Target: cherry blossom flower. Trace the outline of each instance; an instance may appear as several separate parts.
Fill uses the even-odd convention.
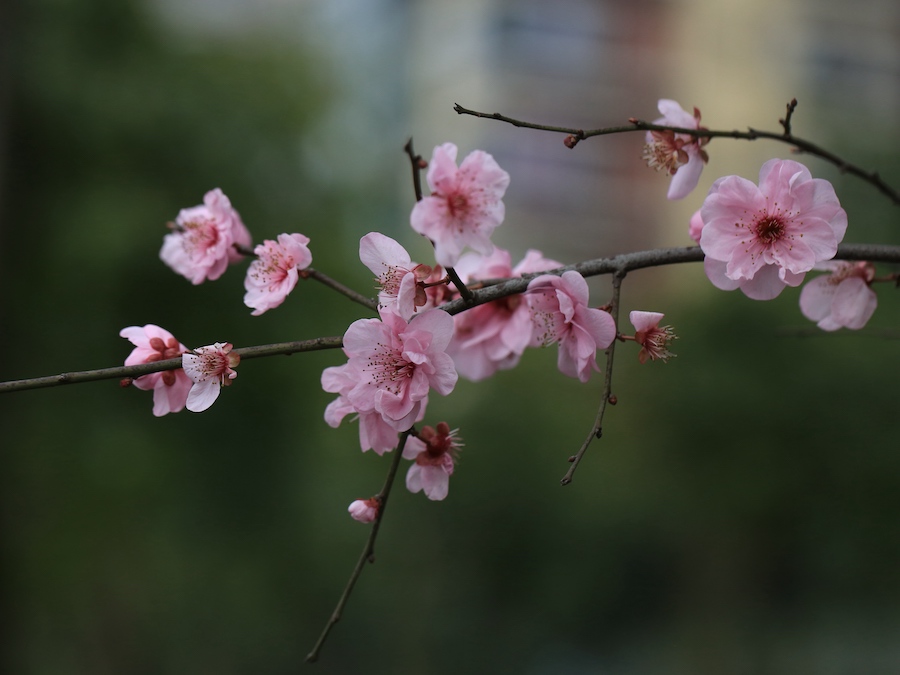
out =
[[[616,337],[616,325],[609,312],[587,307],[589,295],[587,283],[577,271],[567,271],[560,277],[552,275],[541,275],[528,284],[529,300],[535,327],[531,344],[535,346],[546,346],[555,342],[559,342],[558,368],[565,374],[585,382],[589,380],[592,370],[598,370],[596,362],[596,350],[607,348]]]
[[[341,366],[325,368],[321,380],[324,391],[340,394],[338,398],[333,401],[326,407],[325,420],[332,428],[337,428],[347,415],[354,414],[358,415],[360,444],[363,452],[373,449],[379,456],[391,451],[398,446],[398,431],[392,426],[385,422],[381,414],[372,409],[359,411],[351,404],[347,396],[355,388],[359,381],[359,376],[354,367],[349,362]],[[419,415],[415,421],[419,422],[424,416],[428,400],[427,396],[422,400]]]
[[[345,401],[335,405],[331,412],[333,419],[350,408],[362,416],[374,412],[381,416],[382,420],[396,431],[406,431],[422,416],[430,388],[445,396],[454,388],[458,377],[446,348],[452,336],[453,321],[449,314],[441,310],[432,309],[419,314],[408,323],[398,315],[385,309],[380,312],[381,319],[363,319],[355,321],[344,334],[343,345],[349,362],[340,370],[326,369],[322,378],[323,389],[341,394]],[[352,387],[344,386],[347,381],[353,381]]]
[[[200,347],[182,356],[184,371],[193,383],[186,402],[187,409],[193,412],[201,412],[208,409],[218,397],[222,386],[228,386],[237,375],[233,369],[240,363],[240,355],[232,352],[233,345],[229,343],[216,343],[208,346]]]
[[[439,422],[435,428],[428,426],[423,427],[417,438],[413,437],[408,438],[403,453],[403,457],[414,461],[407,474],[406,483],[408,490],[413,493],[423,491],[429,500],[443,500],[447,496],[449,488],[449,477],[453,474],[455,466],[455,454],[462,445],[456,430],[451,430],[446,422]]]
[[[247,248],[251,245],[250,236],[237,211],[233,209],[229,200],[218,187],[206,193],[203,205],[180,210],[173,226],[174,231],[165,236],[160,256],[164,263],[196,285],[207,279],[216,280],[222,275],[229,264],[241,260],[243,256],[235,249],[235,244]]]
[[[798,286],[816,263],[833,258],[847,228],[847,218],[830,183],[822,179],[813,179],[807,168],[795,161],[774,159],[766,162],[760,170],[759,187],[737,175],[720,178],[713,185],[701,209],[702,229],[700,244],[707,258],[725,263],[724,276],[737,283],[748,296],[763,299],[775,297],[785,285]],[[745,282],[756,281],[750,293]]]
[[[366,500],[356,500],[349,505],[348,511],[353,519],[363,523],[371,523],[377,518],[380,507],[380,501],[374,497]]]
[[[371,232],[360,239],[359,258],[376,276],[379,286],[379,302],[381,307],[391,309],[408,322],[418,308],[425,306],[428,300],[424,283],[432,275],[432,268],[427,265],[413,263],[406,249],[393,239],[377,232]]]
[[[489,254],[493,248],[490,238],[493,231],[504,220],[505,208],[502,199],[510,180],[508,174],[500,168],[491,155],[479,150],[471,152],[457,169],[456,163],[457,147],[450,142],[435,148],[427,175],[432,194],[417,203],[411,213],[411,225],[414,230],[428,237],[434,243],[436,262],[445,267],[452,267],[457,263],[464,247],[469,247],[485,255]]]
[[[244,282],[245,289],[244,304],[255,310],[250,314],[257,316],[272,308],[279,306],[295,287],[299,278],[299,271],[308,267],[312,261],[312,255],[307,245],[310,241],[308,237],[298,233],[288,234],[278,234],[277,241],[266,240],[254,249],[257,258],[250,264]]]
[[[142,327],[134,326],[123,328],[118,335],[129,340],[135,347],[124,362],[126,366],[148,363],[174,358],[189,350],[175,339],[173,335],[164,329],[154,324],[148,324]],[[140,390],[152,390],[154,403],[153,414],[158,417],[182,410],[185,406],[192,383],[182,368],[143,375],[133,380],[132,384]]]
[[[856,330],[862,328],[872,316],[877,306],[877,297],[871,286],[875,271],[874,266],[868,262],[829,261],[817,264],[816,269],[829,270],[831,274],[819,276],[806,284],[801,292],[799,301],[801,310],[805,317],[816,322],[821,329],[831,331],[844,327]]]
[[[659,360],[666,361],[675,355],[668,350],[669,343],[676,338],[671,326],[659,327],[659,323],[665,315],[657,312],[633,311],[630,314],[630,320],[636,331],[634,339],[642,347],[639,353],[639,361],[643,364],[650,360]]]
[[[530,344],[533,331],[531,312],[527,296],[515,295],[478,306],[454,316],[454,335],[447,350],[453,359],[459,374],[472,381],[479,381],[491,376],[498,371],[516,367],[524,351]],[[513,270],[509,252],[496,247],[489,257],[469,252],[461,257],[455,270],[466,284],[479,279],[520,277],[527,273],[541,272],[560,267],[561,263],[544,258],[539,251],[529,250],[524,260]]]
[[[649,166],[659,171],[665,171],[672,176],[667,198],[671,200],[682,199],[696,188],[704,165],[708,160],[707,153],[702,148],[708,142],[709,138],[698,138],[685,134],[678,134],[672,131],[649,131],[646,135],[646,143],[643,153],[643,157]],[[664,116],[653,123],[687,129],[700,129],[700,111],[695,107],[692,115],[684,110],[675,100],[661,99],[658,103],[658,110]]]

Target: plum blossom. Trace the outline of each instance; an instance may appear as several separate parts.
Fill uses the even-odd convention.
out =
[[[426,177],[432,193],[418,202],[412,210],[410,223],[413,229],[429,238],[435,245],[435,257],[440,266],[451,267],[457,264],[463,248],[467,246],[485,255],[494,249],[490,237],[493,231],[504,220],[505,208],[502,198],[509,184],[509,175],[501,169],[491,155],[479,150],[471,152],[457,169],[456,163],[457,147],[451,142],[435,147]]]
[[[219,396],[221,387],[230,385],[237,374],[233,369],[240,363],[240,355],[232,352],[233,347],[231,343],[217,343],[211,345],[197,348],[191,352],[187,352],[182,356],[184,371],[193,383],[186,402],[187,409],[193,412],[201,412],[207,410]]]
[[[535,329],[531,341],[532,346],[546,346],[555,342],[559,343],[558,366],[563,374],[577,378],[583,382],[588,382],[592,370],[598,370],[596,362],[596,350],[607,348],[617,336],[615,323],[609,312],[587,307],[589,295],[587,283],[577,271],[567,271],[560,277],[552,275],[542,275],[532,280],[528,285],[529,299]]]
[[[354,414],[358,415],[360,444],[363,452],[373,449],[379,456],[391,451],[398,446],[398,431],[392,426],[385,422],[382,415],[373,409],[359,411],[349,402],[348,395],[358,384],[359,379],[354,367],[349,362],[341,366],[325,368],[321,380],[324,391],[339,394],[338,398],[331,402],[325,409],[325,421],[333,428],[337,428],[346,415]],[[424,416],[428,400],[427,396],[422,400],[420,411],[415,421],[419,422]]]
[[[510,369],[517,365],[525,349],[530,345],[533,327],[528,295],[514,295],[478,306],[454,316],[454,335],[447,350],[453,359],[459,374],[472,381],[482,380],[501,370]],[[520,277],[524,274],[547,271],[562,266],[559,262],[544,258],[539,251],[529,249],[525,258],[513,269],[509,251],[497,248],[487,257],[469,252],[461,257],[456,270],[465,283],[480,279]]]
[[[862,328],[872,316],[877,306],[877,296],[870,286],[875,274],[874,266],[868,262],[829,261],[817,264],[816,269],[829,270],[831,274],[819,276],[806,284],[801,292],[799,301],[801,310],[805,317],[816,322],[821,329],[831,331],[844,327],[856,330]]]
[[[243,258],[234,245],[248,249],[251,244],[250,234],[237,211],[233,209],[229,200],[218,187],[204,194],[204,204],[180,210],[173,226],[173,231],[165,236],[160,256],[164,263],[196,285],[207,279],[216,280],[223,274],[229,263],[237,262]]]
[[[462,445],[461,441],[457,436],[457,430],[451,430],[446,422],[439,422],[435,428],[424,426],[417,437],[409,437],[403,452],[403,457],[414,461],[407,474],[406,484],[409,491],[415,493],[423,491],[429,500],[443,500],[447,496],[449,488],[449,477],[454,473],[456,453]]]
[[[675,355],[668,350],[669,343],[677,337],[671,326],[658,326],[665,314],[656,312],[632,311],[630,315],[630,320],[636,331],[634,339],[641,347],[638,358],[642,365],[649,360],[659,360],[666,361]]]
[[[129,340],[135,347],[126,359],[124,365],[129,366],[174,358],[189,350],[175,339],[173,335],[164,329],[154,324],[147,324],[142,327],[132,326],[122,329],[118,335]],[[183,369],[175,369],[144,375],[134,379],[132,384],[140,390],[152,390],[154,403],[153,414],[158,417],[182,410],[185,406],[192,383]]]
[[[349,505],[348,511],[353,519],[363,523],[371,523],[377,518],[381,503],[378,499],[373,497],[365,500],[356,500]]]
[[[362,417],[376,413],[386,425],[396,431],[406,431],[422,416],[429,392],[432,388],[443,396],[449,394],[455,386],[458,376],[446,348],[452,336],[453,318],[443,310],[431,309],[415,316],[408,324],[402,317],[388,310],[380,311],[381,319],[363,319],[355,321],[344,334],[343,343],[348,362],[345,366],[326,369],[322,377],[323,389],[341,394],[339,398],[326,413],[332,419],[341,418],[353,410]]]
[[[299,279],[299,271],[308,267],[312,261],[312,255],[307,245],[310,241],[308,237],[298,233],[288,234],[278,234],[277,241],[267,240],[255,247],[254,252],[257,257],[249,266],[244,282],[245,289],[244,304],[255,310],[250,314],[257,316],[272,308],[279,306],[296,285]]]
[[[703,146],[708,142],[709,138],[698,138],[685,134],[668,131],[647,131],[643,157],[648,165],[658,171],[665,171],[672,176],[667,198],[671,200],[682,199],[696,188],[704,164],[709,161]],[[692,115],[684,110],[675,100],[661,99],[658,103],[658,108],[663,117],[654,120],[654,124],[671,126],[687,129],[703,129],[700,125],[701,113],[695,106]]]
[[[413,263],[406,249],[393,239],[377,232],[371,232],[361,238],[359,252],[360,259],[376,276],[379,286],[379,307],[391,309],[408,322],[418,308],[426,305],[428,301],[425,285],[425,281],[432,275],[432,268],[427,265]]]
[[[719,178],[713,185],[701,209],[702,228],[700,244],[707,258],[724,264],[724,277],[737,284],[752,299],[769,299],[778,295],[785,285],[798,286],[816,263],[832,258],[847,229],[847,218],[830,183],[822,179],[813,179],[808,169],[796,161],[772,159],[766,162],[760,170],[759,187],[737,175]]]

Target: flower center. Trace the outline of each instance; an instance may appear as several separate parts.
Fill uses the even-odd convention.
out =
[[[394,394],[399,395],[404,386],[402,381],[413,376],[416,366],[402,357],[400,350],[390,348],[384,345],[379,344],[380,349],[368,360],[366,370],[370,372],[371,383]]]
[[[447,198],[447,202],[451,215],[455,216],[467,209],[468,201],[464,194],[456,193]]]
[[[785,225],[783,220],[776,216],[766,216],[757,222],[755,228],[757,238],[764,243],[769,244],[784,238],[785,232]]]

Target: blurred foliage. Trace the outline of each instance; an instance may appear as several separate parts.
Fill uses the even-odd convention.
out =
[[[629,308],[664,310],[680,334],[671,363],[639,366],[632,344],[620,345],[615,376],[618,403],[569,488],[557,483],[595,415],[601,383],[580,384],[557,373],[554,349],[526,353],[520,367],[431,402],[428,421],[449,420],[467,442],[445,503],[396,490],[370,566],[315,668],[326,673],[746,673],[895,672],[900,660],[895,638],[900,625],[900,544],[895,532],[900,505],[900,468],[895,423],[898,299],[885,287],[873,324],[860,334],[821,334],[799,316],[795,290],[768,304],[712,290],[695,267],[634,273],[624,284],[622,331]],[[109,382],[7,395],[2,404],[2,611],[6,673],[296,673],[336,601],[368,532],[344,513],[348,502],[378,491],[388,462],[359,452],[355,425],[332,430],[324,424],[320,371],[341,361],[338,353],[316,353],[242,363],[237,381],[208,412],[152,418],[150,395]],[[339,334],[364,312],[323,288],[304,283],[283,307],[255,319],[242,304],[242,269],[233,269],[217,282],[194,287],[162,266],[156,254],[168,220],[217,185],[229,195],[258,240],[296,229],[311,237],[316,266],[363,291],[371,282],[355,258],[358,234],[381,228],[406,208],[381,189],[323,189],[301,157],[302,136],[327,108],[331,88],[318,74],[322,56],[249,37],[178,42],[136,2],[37,0],[18,6],[3,244],[3,380],[114,365],[131,349],[117,334],[123,326],[158,322],[190,346],[225,340],[243,345]],[[896,213],[866,186],[846,179],[838,185],[858,241],[895,240]],[[595,299],[608,296],[608,279],[592,280]],[[895,158],[879,157],[885,175],[900,174]]]

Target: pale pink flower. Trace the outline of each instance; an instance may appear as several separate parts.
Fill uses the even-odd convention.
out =
[[[709,159],[703,147],[709,140],[671,131],[649,131],[646,135],[646,143],[643,153],[643,157],[649,166],[659,171],[664,171],[672,176],[667,198],[671,200],[683,199],[697,186],[704,165]],[[658,103],[658,110],[664,115],[653,123],[687,129],[700,129],[700,111],[695,107],[692,115],[684,110],[675,100],[661,99]]]
[[[339,397],[326,406],[325,421],[333,428],[337,428],[346,415],[354,414],[358,415],[360,444],[363,452],[372,449],[379,455],[392,451],[398,444],[398,431],[392,426],[385,422],[381,414],[375,411],[374,406],[370,409],[359,411],[351,404],[347,396],[359,382],[359,375],[349,362],[341,366],[325,368],[321,378],[323,390],[333,393],[338,393]],[[427,396],[422,400],[419,414],[415,422],[421,421],[424,415],[428,400]]]
[[[254,309],[252,315],[257,316],[272,308],[279,306],[295,287],[299,279],[299,271],[308,267],[312,261],[312,255],[307,245],[310,241],[308,237],[298,233],[288,234],[278,234],[277,241],[266,240],[254,249],[257,258],[249,265],[244,282],[246,293],[244,297],[245,305]]]
[[[457,263],[464,247],[469,247],[485,255],[489,254],[493,248],[490,237],[494,229],[502,223],[505,213],[502,198],[509,184],[509,175],[499,167],[491,155],[479,150],[471,152],[457,169],[456,163],[457,147],[449,142],[435,148],[426,178],[433,193],[417,203],[411,212],[411,225],[414,230],[426,236],[434,243],[436,262],[445,267],[452,267]]]
[[[592,370],[598,370],[596,362],[596,350],[607,348],[616,337],[616,325],[610,314],[587,306],[589,295],[587,283],[577,271],[567,271],[560,277],[552,275],[542,275],[532,280],[528,286],[529,300],[535,328],[532,338],[532,346],[543,346],[559,342],[558,368],[566,375],[579,378],[583,382],[588,382]]]
[[[136,346],[126,359],[124,365],[129,366],[174,358],[189,350],[176,340],[172,334],[157,325],[148,324],[142,327],[134,326],[123,328],[119,334]],[[143,375],[134,379],[132,384],[140,390],[152,390],[154,394],[153,414],[158,417],[173,412],[178,412],[184,408],[192,383],[182,368]]]
[[[435,429],[429,426],[423,427],[417,438],[413,437],[408,438],[403,453],[403,457],[414,461],[407,474],[406,484],[409,491],[415,493],[423,491],[429,500],[443,500],[447,496],[449,488],[449,477],[453,474],[455,466],[455,454],[462,445],[456,434],[458,430],[450,430],[446,422],[439,422]]]
[[[454,336],[447,350],[453,359],[459,374],[472,381],[482,380],[501,370],[510,369],[517,365],[525,349],[530,345],[533,329],[531,313],[527,298],[522,295],[515,295],[477,306],[454,316]],[[466,284],[477,280],[520,277],[524,274],[545,271],[563,266],[558,262],[544,258],[539,251],[529,250],[524,260],[513,270],[509,252],[496,248],[488,257],[469,252],[461,257],[455,270]]]
[[[847,218],[830,183],[822,179],[813,179],[807,168],[795,161],[774,159],[767,162],[761,168],[758,187],[748,180],[735,176],[720,178],[713,184],[701,210],[703,225],[700,244],[707,258],[725,263],[725,276],[747,290],[742,282],[754,280],[762,273],[761,283],[764,296],[773,297],[786,285],[798,286],[806,274],[816,263],[833,258],[847,227]]]
[[[346,404],[362,415],[374,411],[380,415],[386,424],[398,431],[408,430],[421,415],[431,388],[443,395],[449,394],[455,386],[458,377],[446,348],[452,336],[453,322],[449,314],[441,310],[432,309],[419,314],[408,323],[399,315],[386,310],[380,312],[381,319],[360,319],[351,324],[343,338],[344,350],[348,357],[347,368],[336,373],[332,370],[323,376],[323,387],[327,390],[337,390],[346,400]],[[349,379],[354,381],[352,388],[346,390],[339,381]]]
[[[874,266],[868,262],[830,261],[816,265],[816,269],[830,270],[831,274],[819,276],[806,284],[802,290],[799,301],[801,310],[805,317],[816,322],[819,327],[827,331],[833,331],[843,327],[855,330],[863,327],[873,315],[877,305],[877,297],[871,286],[875,271]]]
[[[643,364],[650,360],[659,360],[666,361],[675,355],[668,350],[669,343],[676,338],[671,326],[658,326],[665,314],[656,312],[632,311],[630,315],[630,320],[636,331],[634,339],[642,347],[639,353],[639,361]]]
[[[221,387],[230,385],[237,374],[233,369],[240,363],[240,355],[232,352],[233,345],[229,343],[215,343],[208,346],[200,347],[186,353],[182,356],[184,371],[193,383],[186,404],[187,409],[193,412],[202,412],[209,408],[219,396]]]
[[[379,303],[381,308],[389,308],[408,321],[419,307],[423,307],[428,299],[424,283],[433,272],[430,266],[412,262],[406,249],[393,239],[377,232],[372,232],[361,238],[359,252],[361,262],[375,274],[379,285]]]
[[[349,505],[348,511],[353,519],[363,523],[371,523],[377,518],[380,507],[380,501],[374,498],[363,500],[356,500]]]
[[[231,203],[220,189],[215,188],[204,195],[204,204],[181,210],[176,218],[172,232],[166,235],[160,254],[161,259],[176,272],[184,276],[196,285],[207,279],[216,280],[222,275],[230,262],[235,262],[243,258],[234,245],[249,247],[251,242],[249,233],[236,210],[231,207]]]

